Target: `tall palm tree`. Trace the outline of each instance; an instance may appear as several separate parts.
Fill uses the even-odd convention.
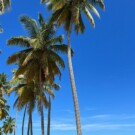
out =
[[[32,120],[32,113],[35,108],[36,104],[39,105],[38,108],[40,108],[40,101],[39,94],[39,90],[38,85],[33,82],[28,83],[27,84],[26,79],[24,75],[21,75],[17,78],[16,79],[14,75],[10,82],[12,84],[12,88],[8,90],[9,95],[11,92],[15,92],[16,96],[17,94],[17,99],[15,100],[14,107],[16,107],[17,110],[21,110],[25,107],[24,112],[22,123],[22,135],[24,134],[24,121],[26,113],[27,110],[29,117],[28,123],[28,127],[27,134],[29,134],[33,135]],[[48,103],[46,97],[44,93],[42,93],[43,98],[43,102],[46,107]]]
[[[8,40],[8,45],[17,45],[25,48],[21,51],[12,55],[12,56],[8,58],[8,64],[15,63],[17,62],[19,66],[18,70],[15,74],[16,77],[22,74],[24,74],[26,78],[26,82],[29,83],[33,81],[38,85],[40,92],[40,105],[41,121],[41,125],[42,135],[44,135],[44,115],[42,94],[43,92],[43,84],[48,81],[49,83],[53,83],[54,79],[54,76],[57,75],[61,76],[61,73],[59,68],[64,68],[65,66],[63,59],[58,55],[58,52],[67,53],[67,46],[63,44],[61,44],[62,40],[62,36],[55,36],[56,31],[55,26],[56,25],[48,22],[45,22],[41,14],[39,14],[39,19],[40,28],[37,24],[36,21],[27,16],[22,16],[20,20],[24,25],[29,34],[29,37],[22,36],[18,37],[14,37]]]
[[[51,119],[51,98],[54,98],[54,94],[53,90],[59,90],[60,88],[60,86],[56,83],[54,81],[54,83],[50,85],[49,83],[45,83],[44,86],[46,93],[50,94],[47,96],[49,96],[48,99],[48,116],[47,129],[47,135],[50,135],[50,131]]]
[[[13,133],[14,128],[15,124],[14,120],[16,119],[9,117],[4,121],[3,128],[3,132],[6,134],[11,133],[9,134]]]
[[[93,18],[91,12],[95,13],[99,18],[100,16],[94,5],[98,5],[99,6],[103,9],[105,9],[105,7],[103,1],[104,0],[50,0],[47,5],[48,5],[48,9],[54,10],[53,11],[53,13],[51,19],[52,22],[57,21],[57,22],[59,26],[64,25],[64,29],[67,31],[68,47],[68,61],[70,77],[71,85],[72,89],[72,93],[74,102],[75,113],[77,130],[77,135],[82,135],[81,125],[79,108],[77,94],[75,81],[73,69],[71,55],[71,36],[72,28],[74,27],[76,33],[80,33],[79,32],[83,33],[85,28],[85,26],[82,17],[82,13],[87,17],[93,27],[95,27],[95,23]]]

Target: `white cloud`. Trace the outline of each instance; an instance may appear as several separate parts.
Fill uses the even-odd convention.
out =
[[[131,119],[135,118],[135,115],[124,115],[126,114],[118,115],[106,114],[102,114],[100,115],[96,115],[89,117],[82,117],[82,127],[83,131],[97,131],[114,130],[118,130],[116,131],[125,130],[135,130],[135,123],[130,122],[130,118]],[[71,117],[67,118],[60,118],[56,117],[58,118],[53,118],[51,122],[51,130],[56,131],[75,131],[76,129],[75,120],[76,119]],[[33,126],[34,130],[39,130],[41,127],[40,123],[40,119],[38,120],[33,120]],[[21,128],[21,123],[22,122],[18,121],[17,128]],[[28,121],[26,119],[25,125],[26,123],[25,128],[27,128],[27,123]],[[46,128],[47,121],[46,119],[45,122],[45,126]],[[92,121],[90,120],[93,119]],[[123,121],[124,119],[124,123]]]
[[[93,131],[102,130],[123,130],[134,129],[135,128],[135,124],[106,124],[102,123],[98,124],[99,123],[95,124],[89,124],[83,125],[83,130],[93,130],[91,131],[95,130]]]

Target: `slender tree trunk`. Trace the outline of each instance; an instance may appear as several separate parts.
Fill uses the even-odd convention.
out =
[[[79,107],[77,95],[76,86],[74,76],[73,68],[72,64],[71,51],[71,38],[70,40],[71,36],[71,23],[70,25],[70,29],[67,35],[68,41],[68,63],[69,69],[70,79],[72,90],[72,92],[74,104],[75,113],[76,121],[77,135],[82,135],[81,125],[80,116]]]
[[[18,110],[16,108],[16,112],[15,121],[14,134],[15,135],[16,135],[16,128],[17,118]]]
[[[50,135],[50,129],[51,117],[51,98],[49,94],[49,100],[48,113],[48,120],[47,131],[47,135]]]
[[[28,126],[27,131],[27,135],[29,135],[30,131],[30,116],[29,114]]]
[[[30,134],[33,135],[33,131],[32,120],[32,112],[30,112]]]
[[[24,124],[26,112],[27,106],[26,104],[23,117],[22,126],[22,135],[24,135]]]
[[[44,112],[43,107],[42,94],[42,85],[41,72],[41,65],[40,67],[39,71],[40,69],[39,73],[39,77],[40,89],[40,98],[41,112],[41,128],[42,132],[41,130],[42,134],[43,135],[44,135]]]

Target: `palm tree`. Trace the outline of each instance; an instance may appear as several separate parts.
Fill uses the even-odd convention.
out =
[[[2,120],[6,118],[9,114],[8,113],[10,107],[7,105],[6,104],[7,101],[3,98],[0,98],[0,120]]]
[[[16,79],[14,75],[12,79],[11,78],[10,84],[12,84],[11,90],[10,88],[8,92],[10,95],[13,91],[17,95],[17,99],[15,100],[14,107],[16,107],[17,110],[21,110],[25,107],[24,112],[22,123],[22,135],[24,134],[24,123],[26,112],[27,110],[29,117],[28,123],[28,127],[27,134],[31,133],[29,134],[33,135],[32,120],[32,113],[35,108],[37,102],[37,104],[40,111],[40,102],[39,89],[38,85],[33,82],[35,81],[28,83],[27,84],[26,79],[24,75],[21,75],[17,78]],[[42,93],[44,106],[47,107],[48,102],[47,101],[46,97],[44,93]],[[16,70],[14,73],[15,74]]]
[[[24,74],[26,78],[26,82],[29,83],[34,81],[34,83],[38,84],[39,89],[40,93],[40,105],[41,121],[41,125],[42,135],[44,135],[44,118],[43,101],[42,97],[43,91],[43,84],[48,81],[51,84],[54,80],[54,76],[57,75],[61,76],[61,73],[59,68],[64,68],[65,66],[63,59],[58,55],[58,52],[67,53],[67,46],[63,44],[61,44],[62,40],[62,36],[55,36],[56,31],[55,26],[55,24],[45,22],[41,14],[39,14],[39,19],[40,28],[37,24],[36,21],[27,16],[22,16],[20,20],[28,31],[30,37],[26,37],[22,36],[18,37],[14,37],[8,40],[8,45],[18,45],[25,48],[24,49],[24,50],[14,54],[10,57],[8,59],[8,64],[14,63],[18,63],[19,67],[16,73],[15,74],[16,77],[22,74]]]
[[[91,14],[91,11],[97,15],[99,18],[100,16],[94,5],[99,5],[102,9],[106,9],[105,8],[103,1],[103,0],[65,0],[50,0],[47,5],[48,5],[48,9],[54,10],[52,15],[51,20],[53,22],[57,21],[57,22],[59,26],[64,25],[64,29],[67,31],[68,47],[68,61],[70,77],[71,85],[72,89],[72,93],[74,102],[75,113],[77,130],[77,135],[82,135],[81,125],[79,108],[77,94],[76,88],[74,75],[72,63],[71,54],[71,36],[72,28],[74,27],[76,33],[80,33],[79,32],[83,33],[85,28],[85,26],[82,17],[82,12],[87,17],[93,27],[95,27],[95,23],[93,18]]]
[[[7,101],[3,98],[4,92],[8,91],[6,90],[9,89],[9,84],[7,80],[7,75],[5,73],[1,73],[0,76],[0,120],[1,120],[7,117],[8,115],[9,106],[7,105],[6,104]]]
[[[7,89],[9,89],[9,84],[7,80],[7,76],[8,77],[5,73],[1,73],[0,76],[0,99],[3,95],[5,91],[6,92]]]
[[[4,121],[3,128],[3,132],[6,134],[11,133],[9,134],[13,133],[14,128],[15,124],[14,120],[16,119],[9,117]]]
[[[0,135],[3,135],[3,129],[4,128],[0,127]]]
[[[46,83],[44,86],[45,87],[45,91],[49,94],[48,107],[48,117],[47,130],[47,135],[50,135],[50,131],[51,119],[51,97],[54,98],[54,94],[53,89],[55,90],[59,90],[60,88],[60,86],[59,85],[55,83],[51,84],[51,85]]]

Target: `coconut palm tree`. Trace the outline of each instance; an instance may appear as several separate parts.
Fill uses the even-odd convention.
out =
[[[16,119],[9,117],[4,121],[3,128],[3,132],[6,134],[11,133],[9,134],[13,133],[14,128],[15,124],[14,120]]]
[[[6,118],[9,114],[8,113],[10,106],[6,105],[6,101],[7,102],[4,98],[0,98],[0,120],[2,120]]]
[[[4,73],[1,73],[0,76],[0,99],[3,95],[5,91],[6,93],[7,88],[8,90],[10,86],[9,85],[9,84],[7,80],[8,76]]]
[[[24,49],[24,50],[14,54],[8,58],[8,64],[15,63],[16,63],[20,66],[15,74],[16,77],[22,74],[24,74],[26,78],[26,82],[29,83],[33,81],[38,85],[40,92],[40,105],[41,119],[41,123],[42,135],[44,135],[44,116],[42,99],[43,87],[44,82],[50,81],[49,82],[49,83],[53,83],[54,79],[54,75],[58,75],[61,76],[61,73],[59,68],[64,68],[65,66],[63,59],[58,55],[58,52],[67,53],[67,46],[63,44],[61,44],[62,40],[62,36],[55,36],[56,31],[55,24],[49,23],[50,22],[45,22],[41,14],[39,14],[39,19],[40,28],[37,24],[35,20],[27,16],[22,16],[20,20],[24,25],[29,34],[29,37],[22,36],[18,37],[14,37],[8,40],[8,45],[17,45],[25,48]]]
[[[8,115],[9,106],[7,105],[6,104],[7,101],[3,98],[4,92],[6,92],[7,89],[9,89],[9,84],[7,80],[7,75],[5,73],[1,73],[0,76],[0,120],[1,120],[7,117]]]
[[[21,75],[17,78],[16,79],[14,75],[10,82],[12,85],[11,90],[10,88],[8,92],[10,95],[13,91],[17,95],[17,99],[15,100],[14,107],[16,107],[17,110],[21,110],[25,107],[24,112],[22,123],[22,135],[24,134],[24,123],[26,112],[27,110],[29,117],[28,123],[28,127],[27,134],[29,135],[29,134],[33,135],[32,120],[32,113],[35,108],[36,105],[36,103],[39,109],[40,112],[40,100],[39,95],[40,93],[38,85],[35,84],[34,81],[29,83],[26,82],[26,79],[24,75]],[[48,102],[47,101],[46,97],[44,93],[42,93],[44,106],[47,107]],[[15,72],[14,73],[15,75]]]
[[[48,103],[48,116],[47,129],[47,135],[50,135],[50,131],[51,119],[51,98],[54,98],[54,94],[53,90],[59,90],[60,88],[60,86],[58,84],[54,83],[50,85],[51,84],[45,83],[44,88],[45,86],[45,91],[49,94]]]
[[[79,108],[77,94],[76,88],[74,75],[72,63],[71,54],[71,33],[74,26],[74,28],[76,33],[80,33],[79,32],[83,33],[85,29],[85,26],[82,17],[82,13],[87,17],[93,27],[95,27],[95,23],[91,13],[92,12],[99,17],[101,17],[100,16],[95,6],[96,5],[100,6],[102,9],[106,9],[105,8],[103,1],[104,0],[50,0],[47,5],[48,5],[48,9],[53,11],[51,19],[52,22],[58,21],[57,22],[59,26],[63,25],[65,30],[67,31],[68,47],[68,61],[70,77],[71,85],[72,89],[72,93],[74,102],[75,113],[77,130],[77,135],[82,135],[81,125]]]

